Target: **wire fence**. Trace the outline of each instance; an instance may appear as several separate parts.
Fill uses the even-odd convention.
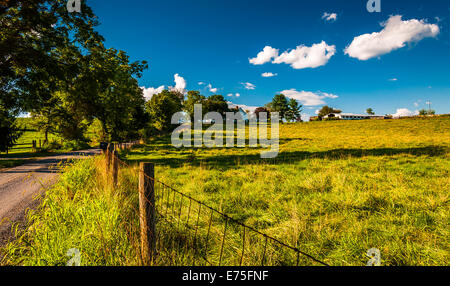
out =
[[[142,208],[138,210],[141,223],[141,229],[151,233],[150,242],[151,260],[148,264],[162,266],[298,266],[307,266],[316,265],[329,266],[325,262],[301,250],[299,246],[294,247],[277,238],[268,235],[231,217],[224,213],[144,173],[140,170],[150,189],[144,198],[150,209],[150,213],[142,213]],[[121,160],[115,151],[110,158],[117,163],[111,163],[113,176],[123,169],[130,170],[137,169]],[[149,216],[153,224],[151,228],[143,224],[142,216]],[[135,144],[127,144],[129,148]],[[118,170],[114,171],[114,164]]]

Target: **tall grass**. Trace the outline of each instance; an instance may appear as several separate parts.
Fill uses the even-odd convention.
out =
[[[449,251],[449,191],[450,118],[341,122],[316,122],[281,125],[280,153],[277,159],[263,160],[258,157],[261,150],[251,148],[191,149],[171,147],[169,138],[161,137],[121,155],[132,167],[120,169],[118,188],[111,188],[107,182],[101,157],[79,162],[66,169],[59,182],[46,196],[41,207],[29,216],[30,228],[20,235],[19,239],[4,249],[6,264],[43,265],[63,265],[67,260],[66,253],[69,248],[80,248],[83,265],[140,265],[137,178],[137,162],[148,161],[156,163],[156,179],[217,209],[238,220],[301,250],[331,265],[365,265],[368,259],[366,255],[368,249],[377,248],[381,251],[382,265],[448,265]],[[157,210],[168,215],[167,220],[157,220],[158,254],[156,265],[206,265],[202,258],[205,253],[212,264],[217,265],[220,258],[224,221],[223,217],[215,216],[208,236],[209,211],[205,208],[198,211],[197,206],[187,207],[188,202],[167,196],[162,189],[157,190],[163,199],[157,202]],[[290,252],[270,243],[263,255],[264,240],[248,233],[244,242],[241,227],[229,223],[222,258],[222,265],[239,265],[243,244],[247,246],[243,265],[259,265],[265,256],[266,265],[295,265],[295,259]],[[192,227],[197,211],[200,215],[198,232]],[[195,250],[191,247],[194,235],[198,236]],[[309,265],[310,261],[302,260],[301,265]]]
[[[9,265],[65,265],[70,258],[66,255],[68,250],[75,248],[81,252],[81,265],[136,265],[140,263],[137,246],[139,242],[136,238],[138,227],[138,217],[135,211],[138,199],[136,189],[137,185],[136,176],[127,176],[125,169],[120,175],[120,186],[113,189],[108,183],[104,169],[104,160],[100,157],[78,161],[65,167],[58,183],[46,193],[39,208],[28,213],[28,227],[23,231],[18,231],[16,240],[5,247],[2,252],[5,257],[1,263]]]
[[[127,162],[148,161],[157,163],[156,178],[195,198],[241,221],[300,249],[332,265],[365,265],[367,249],[380,248],[383,265],[447,265],[449,256],[449,177],[450,118],[339,122],[317,122],[282,125],[280,132],[280,153],[277,159],[263,160],[259,158],[260,149],[245,148],[193,149],[174,149],[167,138],[159,138],[126,154]]]

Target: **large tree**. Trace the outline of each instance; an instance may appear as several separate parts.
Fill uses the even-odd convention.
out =
[[[205,95],[201,95],[199,91],[188,91],[187,96],[187,98],[184,103],[184,111],[189,114],[189,115],[192,121],[194,117],[194,105],[197,104],[201,104],[203,105],[206,99]],[[202,112],[202,116],[204,115],[206,110],[203,107]]]
[[[227,114],[225,113],[230,111],[229,108],[228,103],[227,103],[222,95],[212,95],[207,98],[204,102],[204,104],[203,108],[205,109],[205,113],[210,112],[217,112],[224,116]]]
[[[297,100],[294,99],[290,99],[288,103],[288,110],[286,113],[286,120],[290,122],[298,120],[300,118],[302,109],[303,106],[298,103]]]
[[[8,114],[8,120],[3,120],[2,136],[8,138],[6,147],[10,147],[17,136],[14,126],[14,119],[20,112],[37,110],[47,105],[53,93],[57,89],[58,81],[66,79],[68,74],[77,73],[77,65],[76,56],[71,57],[72,61],[65,61],[60,54],[78,54],[83,50],[88,49],[99,41],[103,40],[99,34],[94,31],[94,26],[98,24],[96,18],[89,7],[82,3],[82,13],[68,13],[66,7],[67,1],[59,0],[1,0],[0,5],[0,75],[0,114]]]
[[[44,132],[56,132],[70,140],[83,140],[86,127],[95,117],[100,120],[106,139],[123,140],[137,136],[137,130],[145,124],[144,99],[137,80],[147,66],[145,62],[130,62],[125,52],[104,48],[103,39],[94,29],[98,22],[91,9],[82,0],[82,13],[68,13],[65,0],[37,0],[19,1],[7,0],[2,2],[0,24],[0,72],[5,75],[0,82],[0,107],[15,115],[24,111],[32,112]]]
[[[162,133],[172,131],[176,126],[171,124],[171,119],[174,114],[182,110],[182,104],[178,95],[176,92],[169,91],[164,89],[161,93],[153,95],[151,99],[146,103],[146,109],[149,114],[150,118],[150,122],[151,126],[157,130]]]
[[[280,116],[280,119],[286,119],[286,114],[289,110],[288,100],[287,99],[283,94],[279,94],[275,95],[271,103],[269,104],[270,112],[278,112]]]

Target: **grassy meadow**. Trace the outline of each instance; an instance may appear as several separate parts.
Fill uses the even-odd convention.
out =
[[[48,136],[49,144],[44,146],[45,136],[44,132],[37,130],[32,121],[32,118],[18,118],[18,126],[23,132],[13,147],[7,152],[0,152],[0,169],[12,167],[24,164],[28,160],[33,158],[51,155],[53,154],[86,148],[88,146],[79,146],[71,142],[65,142],[63,138],[57,135],[49,133]],[[36,140],[37,150],[33,153],[32,144],[32,140]],[[92,145],[97,144],[97,142],[92,142]]]
[[[449,218],[450,160],[450,118],[429,118],[395,120],[338,121],[285,124],[280,127],[280,155],[275,159],[259,159],[260,149],[247,148],[177,149],[171,146],[166,138],[159,138],[147,145],[127,153],[125,157],[128,162],[148,161],[156,163],[156,178],[181,191],[208,204],[241,221],[295,246],[332,265],[363,265],[367,260],[366,253],[369,248],[380,248],[383,265],[427,265],[446,264],[449,257]]]
[[[143,161],[156,163],[156,179],[217,209],[240,221],[301,250],[331,265],[364,265],[368,262],[367,249],[379,248],[383,265],[448,265],[449,251],[450,117],[437,117],[394,120],[335,121],[286,124],[280,126],[280,155],[274,159],[260,159],[261,148],[173,148],[168,137],[160,137],[121,154],[122,159],[133,167],[120,169],[118,186],[115,190],[105,183],[101,158],[89,159],[67,167],[58,184],[48,192],[40,208],[29,215],[29,232],[18,234],[19,239],[2,250],[5,257],[2,264],[23,265],[61,265],[67,260],[66,251],[71,248],[80,248],[83,258],[82,265],[139,265],[139,228],[136,163]],[[229,226],[222,265],[238,265],[234,253],[239,253],[243,240],[236,226]],[[269,247],[264,255],[268,265],[289,265],[294,258],[278,253],[276,247]],[[218,262],[217,252],[220,247],[220,221],[216,217],[217,227],[212,229],[214,243],[210,245],[211,261]],[[190,228],[171,230],[170,226],[160,224],[160,231],[165,240],[181,238]],[[204,239],[209,213],[199,211],[201,224],[198,236]],[[179,258],[178,264],[183,264],[182,257],[190,253],[188,248],[178,248],[173,255]],[[262,247],[249,238],[248,244],[255,246],[254,257]],[[172,204],[168,199],[168,204],[160,208],[161,213],[170,209]],[[249,259],[244,265],[255,265],[260,255],[253,260]],[[167,261],[160,260],[157,265],[168,265]],[[190,214],[181,213],[179,218],[184,219]]]

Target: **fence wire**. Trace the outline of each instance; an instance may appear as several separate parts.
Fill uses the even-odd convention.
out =
[[[155,248],[151,264],[161,266],[292,266],[329,265],[323,261],[303,251],[298,247],[294,247],[241,222],[218,210],[156,179],[144,174],[145,177],[151,184],[155,204],[154,208],[156,217],[155,232]],[[121,168],[134,168],[116,156],[112,155],[118,162]],[[151,204],[150,198],[146,198],[147,202]],[[139,213],[139,206],[135,211]]]

